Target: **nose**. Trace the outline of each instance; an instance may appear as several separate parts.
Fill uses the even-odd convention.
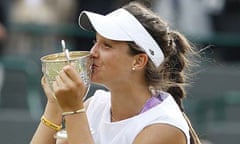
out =
[[[94,58],[98,56],[97,44],[95,43],[92,47],[90,51],[91,56]]]

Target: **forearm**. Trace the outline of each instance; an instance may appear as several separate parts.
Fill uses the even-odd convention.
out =
[[[31,144],[54,144],[55,142],[54,136],[56,132],[57,131],[45,125],[41,122],[40,123],[31,141]],[[55,106],[57,105],[48,102],[46,106],[44,114],[43,114],[45,118],[55,124],[60,125],[61,125],[61,112],[58,107]]]
[[[91,130],[90,130],[87,118],[86,113],[77,113],[79,114],[70,115],[66,116],[65,119],[66,129],[68,133],[68,140],[69,144],[94,144],[93,138],[92,137]]]

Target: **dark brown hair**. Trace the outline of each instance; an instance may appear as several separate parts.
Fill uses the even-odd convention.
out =
[[[148,84],[156,90],[161,90],[169,92],[172,95],[179,106],[179,108],[183,111],[182,99],[186,96],[185,87],[188,83],[187,81],[189,77],[190,71],[191,66],[195,65],[192,58],[194,58],[197,54],[194,49],[194,48],[186,38],[180,33],[174,30],[170,30],[169,25],[158,16],[149,9],[145,7],[141,4],[137,2],[132,2],[122,7],[135,16],[156,41],[160,47],[163,52],[165,57],[163,63],[158,67],[155,66],[151,60],[148,61],[145,72],[145,77]],[[190,122],[187,116],[183,113],[184,116],[187,121],[190,128],[191,144],[200,144],[200,141],[196,133],[192,127]],[[134,43],[130,42],[129,45],[131,49],[131,54],[136,54],[140,52],[138,46]]]

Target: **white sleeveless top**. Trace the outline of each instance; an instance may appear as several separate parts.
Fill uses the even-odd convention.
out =
[[[190,144],[189,128],[187,123],[182,114],[175,101],[170,94],[163,92],[162,98],[165,99],[161,103],[145,112],[130,118],[121,121],[115,122],[111,122],[110,109],[111,106],[110,101],[110,93],[103,90],[97,90],[93,97],[92,97],[87,110],[87,114],[90,127],[92,131],[94,140],[96,144],[132,144],[138,134],[147,126],[158,123],[162,123],[171,125],[176,127],[183,131],[187,139],[187,144]]]

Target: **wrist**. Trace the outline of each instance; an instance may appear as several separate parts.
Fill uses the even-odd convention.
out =
[[[50,128],[56,131],[58,131],[62,129],[62,125],[57,124],[53,122],[48,119],[43,115],[41,118],[41,123]]]
[[[49,120],[57,124],[61,124],[62,120],[62,112],[58,105],[53,104],[48,102],[47,104],[43,115]]]
[[[84,107],[83,103],[79,103],[81,104],[78,104],[74,106],[69,107],[65,107],[63,108],[62,106],[62,113],[61,114],[64,112],[76,111],[80,109],[84,109]]]
[[[79,109],[75,111],[66,111],[62,113],[63,119],[65,116],[72,115],[80,113],[85,113],[85,108],[80,108],[82,109]]]

